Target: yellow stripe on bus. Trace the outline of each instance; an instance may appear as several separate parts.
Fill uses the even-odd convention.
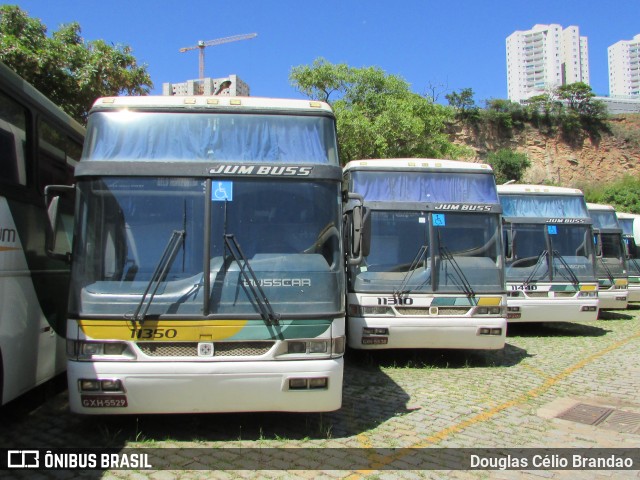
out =
[[[479,306],[497,306],[501,305],[502,299],[501,297],[482,297],[478,299],[477,304]]]
[[[235,335],[243,329],[249,320],[186,321],[147,320],[142,323],[130,321],[96,320],[78,320],[78,326],[89,339],[104,340],[114,339],[119,340],[162,341],[213,341],[226,339]]]

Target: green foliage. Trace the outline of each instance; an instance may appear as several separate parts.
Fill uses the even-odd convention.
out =
[[[615,121],[610,124],[610,128],[613,135],[624,142],[633,149],[640,149],[640,114],[627,114],[625,115],[620,115],[620,117],[629,119],[629,123],[619,122],[621,121]],[[635,121],[631,120],[635,118]]]
[[[579,145],[587,135],[594,140],[598,140],[602,132],[609,132],[605,103],[593,99],[595,95],[589,86],[583,83],[575,83],[559,87],[547,93],[531,97],[525,105],[502,99],[491,99],[486,101],[486,108],[481,110],[475,107],[472,90],[468,88],[445,96],[456,113],[456,118],[474,126],[482,123],[491,127],[504,138],[510,138],[515,130],[520,130],[528,123],[544,134],[553,135],[560,133],[565,141],[572,145]]]
[[[640,213],[640,177],[629,175],[625,175],[624,177],[615,182],[604,185],[598,184],[592,184],[582,187],[587,202],[613,205],[616,210],[631,213]]]
[[[452,143],[446,133],[446,125],[454,118],[451,109],[434,103],[427,98],[412,92],[408,83],[399,76],[387,74],[378,67],[353,68],[345,64],[334,65],[319,57],[311,66],[298,66],[291,69],[290,83],[307,97],[329,102],[334,110],[337,120],[341,162],[345,163],[354,159],[375,158],[428,157],[437,158],[458,158],[465,155],[467,150]]]
[[[489,153],[485,161],[492,166],[496,179],[496,184],[502,184],[513,179],[517,182],[521,180],[525,171],[531,164],[526,154],[506,149],[502,149],[495,152]]]
[[[121,45],[109,45],[103,40],[85,42],[81,36],[80,25],[75,22],[63,25],[48,38],[46,26],[38,19],[31,18],[17,6],[3,5],[0,9],[0,60],[16,72],[77,120],[84,122],[91,106],[97,97],[122,94],[139,95],[149,94],[152,83],[145,65],[138,66],[130,47]]]
[[[478,107],[477,107],[473,98],[473,90],[470,88],[464,88],[458,93],[454,91],[450,94],[445,95],[445,97],[448,101],[450,106],[456,110],[456,119],[467,121],[474,121],[478,119],[479,111]]]

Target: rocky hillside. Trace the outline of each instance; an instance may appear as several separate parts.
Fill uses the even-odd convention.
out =
[[[599,140],[593,140],[587,137],[577,141],[575,145],[570,145],[559,136],[545,136],[533,127],[528,126],[522,131],[514,130],[510,139],[483,127],[474,129],[466,126],[455,127],[452,132],[455,143],[463,144],[471,148],[475,154],[473,161],[484,161],[487,153],[504,148],[526,153],[532,165],[525,174],[525,181],[531,183],[544,183],[545,181],[564,186],[583,186],[592,182],[605,183],[618,179],[625,174],[640,176],[640,114],[612,116],[610,122],[610,134],[603,134]]]

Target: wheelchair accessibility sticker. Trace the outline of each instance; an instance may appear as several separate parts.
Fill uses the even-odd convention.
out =
[[[437,227],[440,226],[444,226],[446,225],[445,218],[445,214],[432,214],[432,224]]]
[[[233,201],[233,181],[214,181],[212,187],[212,201]]]

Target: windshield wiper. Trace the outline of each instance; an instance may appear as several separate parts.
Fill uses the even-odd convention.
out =
[[[466,276],[452,254],[451,253],[446,246],[439,246],[440,257],[446,261],[449,261],[459,278],[459,286],[461,286],[465,293],[469,297],[475,297],[475,293],[471,285]]]
[[[565,268],[570,278],[571,282],[575,287],[579,284],[579,280],[575,274],[573,270],[565,260],[561,254],[556,250],[552,250],[553,258],[557,258],[560,262]]]
[[[524,283],[525,286],[529,286],[534,280],[535,275],[542,264],[542,260],[546,258],[548,255],[548,250],[544,249],[539,255],[533,270],[527,278]]]
[[[395,296],[400,296],[405,293],[409,292],[406,287],[410,279],[413,275],[420,262],[424,259],[427,253],[428,249],[428,245],[421,245],[416,254],[407,271],[399,288],[394,293]]]
[[[133,315],[133,321],[143,323],[147,313],[161,283],[165,280],[180,247],[184,239],[186,232],[183,230],[174,230],[172,233],[168,243],[164,250],[138,305]],[[154,287],[150,295],[148,292]]]
[[[258,308],[260,314],[264,321],[269,325],[279,325],[280,315],[275,313],[254,272],[249,263],[248,259],[242,251],[238,243],[233,234],[225,234],[224,237],[225,244],[239,268],[241,276],[252,295],[254,301]]]
[[[606,264],[604,260],[604,257],[600,257],[601,262],[606,274],[610,281],[612,286],[613,286],[615,282],[614,279],[613,275],[611,271]]]

